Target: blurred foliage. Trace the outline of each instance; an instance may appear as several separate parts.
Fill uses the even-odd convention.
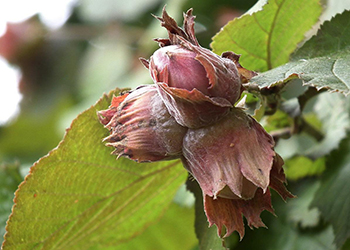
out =
[[[148,0],[144,1],[96,0],[81,0],[74,8],[71,16],[64,26],[56,30],[49,30],[36,15],[25,22],[9,25],[7,33],[0,40],[0,55],[21,69],[20,91],[23,95],[20,114],[13,120],[0,126],[0,235],[4,234],[5,222],[9,215],[16,188],[23,179],[28,167],[56,146],[63,137],[65,129],[78,114],[92,105],[104,94],[113,89],[126,87],[131,88],[151,82],[148,72],[139,62],[138,57],[148,58],[158,46],[152,38],[167,36],[165,31],[149,13],[159,15],[165,3],[170,15],[177,20],[182,20],[181,13],[190,8],[195,9],[197,38],[202,46],[209,47],[215,34],[232,19],[240,16],[255,4],[255,0],[244,1],[234,0]],[[349,201],[348,197],[349,153],[348,149],[350,104],[349,98],[333,93],[313,94],[299,81],[279,76],[291,68],[283,65],[277,73],[270,73],[275,77],[261,82],[265,85],[283,79],[283,93],[278,96],[258,96],[250,94],[247,102],[254,109],[266,103],[279,102],[272,115],[262,117],[269,107],[260,109],[259,119],[277,140],[277,151],[285,160],[289,188],[299,198],[288,201],[287,205],[278,197],[272,197],[278,219],[265,212],[262,217],[269,230],[261,229],[252,231],[247,228],[243,241],[239,242],[235,234],[226,239],[225,244],[231,249],[339,249],[346,250],[350,244],[349,236]],[[143,233],[130,241],[120,242],[119,248],[96,246],[90,249],[209,249],[222,249],[222,241],[216,236],[216,227],[208,228],[204,214],[200,214],[200,199],[196,199],[196,222],[193,206],[178,205],[179,200],[188,200],[188,192],[179,193],[162,218]],[[324,51],[319,49],[320,40],[325,42],[322,48],[330,50],[342,48],[335,73],[342,79],[348,79],[348,54],[348,32],[343,32],[344,37],[339,38],[339,47],[335,47],[332,38],[334,23],[328,23],[324,33],[310,40],[295,58],[320,56]],[[243,67],[266,70],[287,62],[289,56],[300,44],[305,34],[317,20],[320,9],[298,16],[304,20],[306,15],[312,19],[300,36],[293,39],[293,45],[287,44],[288,51],[279,48],[274,55],[260,64],[242,56]],[[350,7],[349,1],[322,1],[324,9],[319,23]],[[250,28],[236,29],[238,39],[257,36],[256,32]],[[233,50],[238,53],[246,53],[234,47],[221,47],[218,34],[212,44],[217,53],[223,50]],[[283,36],[283,41],[288,42],[294,33],[281,27],[278,34]],[[199,247],[194,235],[194,222],[199,240]],[[343,15],[340,23],[349,20],[349,15]],[[279,44],[280,36],[274,36],[274,43]],[[342,84],[341,90],[346,93],[346,84]],[[307,39],[316,32],[307,32]],[[345,30],[349,25],[337,25]],[[334,89],[341,85],[337,79]],[[284,10],[289,14],[293,7]],[[279,59],[281,50],[286,53]],[[311,68],[317,66],[316,61]],[[133,237],[139,234],[141,229]]]

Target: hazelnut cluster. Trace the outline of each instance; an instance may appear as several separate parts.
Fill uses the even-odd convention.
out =
[[[245,216],[250,227],[265,227],[259,216],[264,209],[273,213],[269,187],[277,191],[283,199],[294,196],[285,188],[286,179],[282,168],[283,160],[274,150],[274,140],[256,120],[235,105],[243,91],[242,82],[247,80],[247,75],[255,74],[243,68],[238,61],[240,57],[232,52],[225,52],[221,57],[200,46],[194,34],[194,18],[191,8],[184,16],[183,29],[163,10],[162,17],[156,17],[161,21],[161,25],[167,29],[169,38],[163,39],[155,39],[161,47],[148,60],[140,59],[149,71],[154,84],[141,86],[127,93],[113,98],[111,106],[107,109],[99,112],[100,121],[111,133],[105,140],[108,146],[115,147],[114,154],[127,157],[138,162],[145,162],[180,158],[184,166],[199,184],[203,193],[205,212],[210,225],[216,224],[220,237],[224,225],[226,229],[225,237],[236,231],[243,237],[244,233],[243,215]]]

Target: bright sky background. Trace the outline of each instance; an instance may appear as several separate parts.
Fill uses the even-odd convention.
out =
[[[0,0],[0,36],[2,36],[6,30],[6,22],[21,22],[34,15],[39,13],[40,18],[49,28],[56,29],[63,25],[69,16],[73,5],[78,1],[76,0]],[[21,96],[18,90],[18,81],[20,77],[20,73],[19,70],[12,67],[0,56],[0,125],[3,124],[15,116],[19,109],[18,105],[21,99]]]

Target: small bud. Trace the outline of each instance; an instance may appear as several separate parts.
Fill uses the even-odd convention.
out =
[[[115,147],[114,155],[122,156],[126,156],[134,160],[142,162],[172,159],[180,157],[182,152],[182,141],[187,129],[177,124],[174,118],[170,116],[157,91],[154,85],[140,87],[129,93],[113,98],[112,104],[109,109],[98,112],[101,123],[110,130],[111,135],[103,139],[109,143],[105,145]]]

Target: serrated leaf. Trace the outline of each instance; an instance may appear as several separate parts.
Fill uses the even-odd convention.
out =
[[[324,88],[333,91],[338,91],[346,95],[350,93],[350,22],[350,11],[345,11],[344,13],[336,15],[333,19],[324,23],[316,36],[312,37],[308,42],[291,57],[291,62],[261,74],[251,79],[251,82],[257,84],[262,88],[268,88],[280,84],[284,84],[290,80],[297,77],[304,81],[304,85],[316,87],[318,89]]]
[[[96,111],[107,108],[110,103],[113,94],[118,94],[118,90],[104,97],[95,105],[84,112],[75,119],[58,147],[33,165],[29,174],[16,192],[15,201],[12,214],[9,219],[3,247],[4,250],[17,249],[88,249],[92,247],[101,247],[105,245],[115,245],[128,240],[141,232],[161,215],[170,203],[178,187],[185,181],[187,174],[178,161],[139,164],[123,158],[116,161],[115,156],[110,155],[111,149],[104,146],[102,139],[109,133],[98,121]]]
[[[321,212],[323,217],[333,226],[335,237],[335,242],[339,249],[350,236],[350,201],[349,197],[350,183],[350,139],[348,135],[348,138],[342,142],[339,149],[331,154],[329,161],[327,162],[328,170],[325,172],[324,177],[312,203],[312,205],[317,207]]]
[[[220,54],[226,51],[232,51],[241,55],[241,63],[246,68],[257,71],[265,71],[276,67],[289,61],[290,54],[296,49],[298,44],[305,38],[305,33],[317,22],[322,10],[318,0],[270,0],[267,4],[263,6],[263,10],[256,12],[251,15],[247,14],[231,21],[213,38],[212,48],[215,53]]]

